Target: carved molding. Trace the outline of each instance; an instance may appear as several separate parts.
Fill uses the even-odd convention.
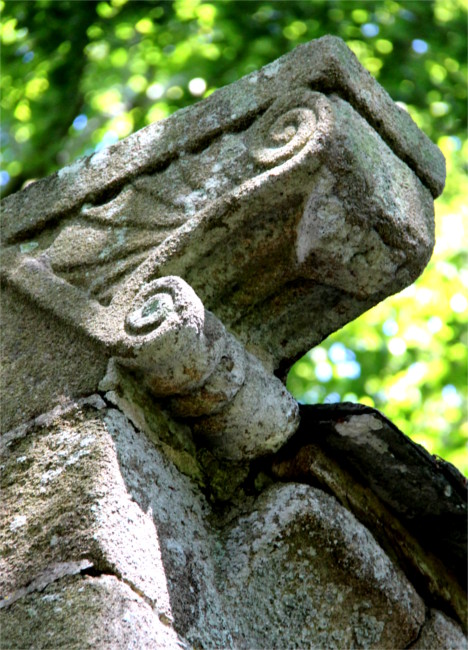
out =
[[[36,233],[36,239],[7,246],[3,252],[3,277],[39,304],[106,345],[115,336],[98,323],[111,322],[116,314],[121,314],[143,288],[157,278],[175,275],[186,279],[203,301],[269,369],[285,367],[324,337],[388,295],[406,286],[419,274],[429,258],[433,244],[433,198],[405,163],[399,160],[363,118],[347,102],[300,86],[274,101],[237,131],[220,133],[205,142],[201,151],[182,152],[158,171],[131,178],[108,199],[83,204],[73,215],[64,214],[52,227]],[[314,319],[303,322],[306,313],[314,313]],[[78,289],[80,308],[75,309]],[[95,323],[90,313],[99,314]]]
[[[169,276],[151,282],[143,287],[135,298],[125,318],[126,339],[117,344],[116,349],[125,351],[124,355],[113,357],[111,362],[131,371],[136,381],[143,383],[151,394],[158,399],[164,398],[169,409],[176,417],[190,421],[195,434],[220,457],[236,461],[249,459],[276,451],[296,430],[299,424],[299,410],[296,402],[278,379],[266,371],[260,362],[241,345],[214,315],[207,311],[191,287],[180,278]],[[118,372],[114,385],[104,384],[106,390],[119,388]]]
[[[439,153],[405,116],[406,132],[394,137],[389,135],[402,115],[339,40],[323,39],[292,54],[118,145],[78,162],[5,201],[6,228],[2,256],[2,280],[98,346],[104,355],[145,376],[145,383],[155,396],[182,395],[205,384],[206,400],[180,399],[175,409],[206,421],[204,431],[222,426],[211,422],[217,399],[233,405],[251,393],[243,386],[261,384],[266,369],[283,377],[294,360],[336,330],[387,296],[412,283],[430,258],[434,240],[432,175],[418,171],[407,145],[411,139],[420,141],[425,156],[440,167]],[[234,363],[232,371],[222,370],[222,355]],[[356,78],[371,92],[365,102]],[[252,405],[243,405],[247,413],[256,412]],[[180,277],[187,285],[169,283]]]

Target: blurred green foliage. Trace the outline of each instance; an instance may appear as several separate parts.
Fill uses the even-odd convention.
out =
[[[1,95],[3,160],[0,181],[4,195],[20,189],[27,182],[46,175],[82,155],[92,153],[150,123],[160,119],[277,58],[299,44],[329,33],[342,37],[364,65],[440,147],[448,160],[448,182],[443,197],[436,202],[438,244],[429,267],[415,284],[397,296],[382,303],[315,348],[294,366],[287,381],[292,392],[303,402],[350,400],[375,405],[415,440],[468,472],[466,402],[467,344],[466,320],[468,275],[462,242],[467,242],[466,115],[466,0],[374,0],[240,1],[209,2],[181,0],[171,2],[112,0],[108,1],[17,0],[0,3],[2,56]]]

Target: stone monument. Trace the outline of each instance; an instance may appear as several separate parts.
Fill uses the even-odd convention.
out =
[[[292,363],[310,348],[378,302],[412,283],[428,263],[434,243],[433,201],[444,188],[444,157],[357,61],[341,39],[326,37],[309,43],[196,104],[5,199],[2,210],[2,481],[1,648],[249,648],[462,648],[465,642],[466,485],[456,469],[429,456],[376,411],[359,405],[299,407],[282,383]]]

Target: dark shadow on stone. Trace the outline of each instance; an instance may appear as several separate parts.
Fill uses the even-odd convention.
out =
[[[424,597],[465,624],[463,612],[466,608],[467,526],[467,480],[453,465],[431,455],[422,447],[412,441],[376,409],[354,403],[340,403],[329,405],[301,405],[301,424],[297,433],[276,455],[259,461],[254,473],[261,471],[283,480],[298,480],[318,486],[334,495],[366,525],[389,555],[402,565],[408,576]],[[436,594],[448,586],[451,596]],[[433,568],[427,571],[426,562]],[[418,557],[409,557],[413,551]],[[422,566],[423,579],[418,564]]]

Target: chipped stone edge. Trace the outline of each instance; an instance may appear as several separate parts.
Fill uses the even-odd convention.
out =
[[[36,591],[42,591],[47,587],[65,577],[76,575],[94,566],[92,562],[86,559],[80,561],[62,562],[51,564],[26,586],[4,596],[0,601],[0,609],[7,608],[20,599],[29,594]]]
[[[84,398],[74,399],[67,399],[67,401],[57,406],[51,410],[33,418],[27,422],[5,432],[0,438],[0,454],[4,453],[13,440],[19,439],[24,437],[37,427],[46,427],[51,425],[57,418],[68,414],[84,406],[88,405],[98,410],[102,410],[107,406],[104,400],[97,393]]]

